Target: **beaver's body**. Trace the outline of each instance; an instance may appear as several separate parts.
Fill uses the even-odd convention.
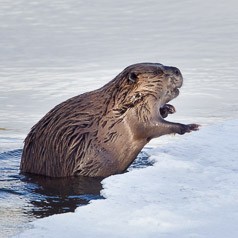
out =
[[[26,138],[22,156],[21,167],[22,172],[34,173],[54,177],[61,177],[79,175],[95,177],[104,177],[125,171],[148,141],[153,138],[172,133],[182,134],[199,128],[196,124],[186,125],[168,122],[163,119],[170,113],[174,113],[174,108],[166,103],[176,97],[179,93],[178,88],[182,86],[182,76],[180,72],[177,68],[164,66],[160,64],[144,63],[130,66],[121,73],[113,80],[100,89],[74,97],[58,105],[43,117],[32,129]]]

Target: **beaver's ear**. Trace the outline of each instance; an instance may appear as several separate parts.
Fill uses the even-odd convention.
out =
[[[136,74],[134,72],[130,72],[132,73],[129,73],[128,77],[128,81],[131,85],[132,84],[136,83],[138,78]]]

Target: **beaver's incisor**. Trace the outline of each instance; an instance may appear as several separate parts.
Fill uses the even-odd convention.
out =
[[[88,92],[69,99],[58,105],[45,115],[31,130],[25,140],[21,163],[21,171],[31,173],[44,175],[54,177],[61,177],[79,175],[95,177],[105,177],[114,174],[121,173],[127,169],[129,165],[133,162],[143,147],[153,138],[168,134],[175,133],[182,134],[193,131],[198,130],[198,124],[189,124],[187,125],[165,121],[164,119],[167,115],[175,112],[174,107],[166,103],[179,95],[179,89],[182,85],[183,79],[179,69],[162,65],[157,63],[140,63],[128,67],[111,81],[101,88],[94,91]]]

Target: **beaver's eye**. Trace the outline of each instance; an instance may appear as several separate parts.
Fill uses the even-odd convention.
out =
[[[175,75],[178,76],[180,75],[180,71],[176,69],[175,71]]]
[[[128,79],[130,83],[136,83],[137,79],[137,75],[133,72],[132,71],[129,75]]]

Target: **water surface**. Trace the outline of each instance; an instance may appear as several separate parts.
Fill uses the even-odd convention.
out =
[[[41,176],[26,174],[20,174],[19,167],[22,150],[19,149],[0,153],[0,200],[1,204],[0,209],[0,225],[3,229],[3,233],[6,237],[24,229],[30,225],[28,223],[38,218],[46,217],[57,214],[69,212],[74,212],[77,207],[87,205],[92,200],[105,198],[100,193],[102,189],[101,178],[74,177],[66,178],[49,178]],[[141,168],[153,165],[153,161],[148,160],[148,153],[142,152],[138,157],[138,159],[131,165],[130,170]]]

